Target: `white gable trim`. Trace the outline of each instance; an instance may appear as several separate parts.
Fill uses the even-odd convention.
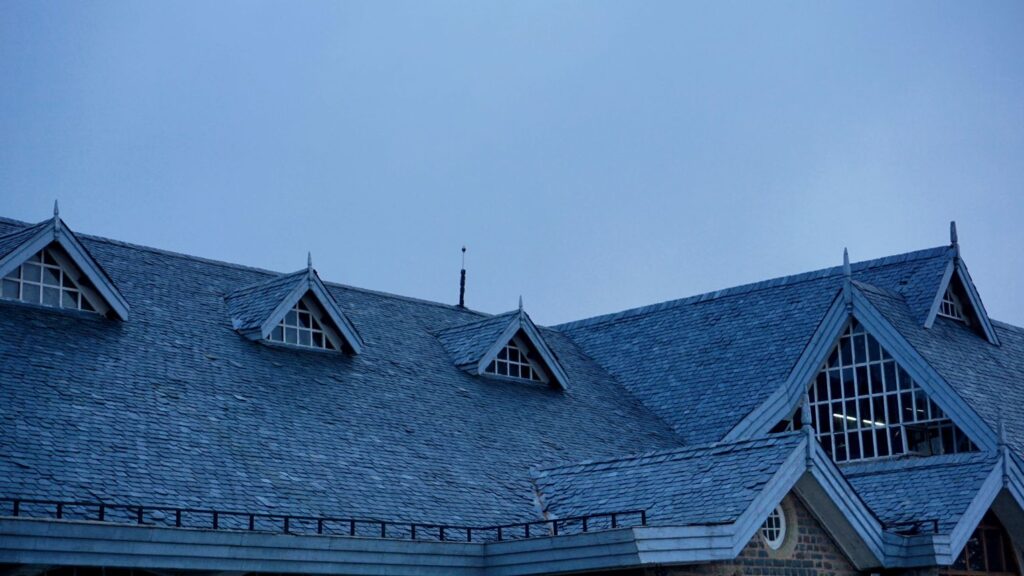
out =
[[[313,270],[309,269],[307,273],[286,296],[261,325],[258,331],[253,331],[254,339],[266,339],[289,311],[308,293],[314,297],[319,305],[323,309],[336,331],[355,354],[361,353],[364,344],[354,327],[339,309],[325,286]]]
[[[726,440],[731,441],[756,437],[768,433],[778,422],[792,414],[800,404],[808,387],[848,323],[851,316],[861,323],[865,328],[928,395],[975,444],[981,450],[995,450],[997,442],[996,435],[984,421],[890,323],[861,293],[859,289],[850,285],[852,312],[846,312],[841,292],[834,302],[804,354],[778,392],[772,394],[767,401],[755,409],[727,435]]]
[[[930,328],[934,325],[942,300],[954,277],[959,278],[961,284],[964,288],[967,296],[967,304],[973,317],[979,324],[983,334],[991,344],[999,345],[998,338],[985,309],[982,301],[962,259],[958,257],[953,257],[948,264],[924,324],[924,328]]]
[[[111,311],[123,321],[127,321],[130,309],[126,300],[99,265],[75,236],[58,217],[54,217],[48,226],[42,227],[38,232],[9,254],[0,260],[0,278],[25,262],[31,257],[55,241],[68,255],[74,263],[89,280]]]
[[[567,390],[569,386],[568,377],[554,353],[549,348],[536,327],[524,311],[519,311],[512,319],[496,340],[477,363],[476,373],[485,376],[487,367],[494,361],[500,351],[521,331],[529,342],[537,351],[549,377],[561,390]]]

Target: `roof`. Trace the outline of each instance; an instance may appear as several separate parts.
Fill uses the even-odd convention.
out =
[[[843,465],[840,469],[858,494],[884,525],[905,530],[907,523],[937,521],[941,534],[950,532],[964,513],[999,460],[998,455],[989,453],[967,453],[931,457],[923,459],[908,458]]]
[[[538,470],[535,474],[535,482],[546,512],[557,518],[580,516],[596,510],[622,511],[646,509],[648,522],[654,525],[692,525],[722,524],[734,522],[749,506],[780,467],[807,436],[798,432],[759,439],[654,452],[632,457],[587,462]]]
[[[438,333],[437,337],[451,356],[456,365],[463,366],[478,363],[488,349],[492,347],[514,318],[518,315],[518,311],[511,311],[502,314],[474,320],[465,324],[444,329]]]
[[[133,304],[132,321],[119,323],[4,303],[0,320],[0,463],[0,494],[244,510],[261,510],[462,524],[488,524],[537,518],[529,470],[538,464],[626,454],[680,445],[676,435],[561,333],[546,334],[546,341],[581,382],[569,392],[521,386],[471,375],[455,366],[434,334],[486,316],[465,309],[328,283],[331,296],[360,332],[367,346],[358,357],[266,346],[235,333],[225,295],[276,278],[276,273],[214,262],[80,234],[79,238]],[[19,223],[0,220],[0,235],[20,230]]]
[[[284,274],[232,292],[224,297],[230,314],[235,321],[235,328],[241,330],[255,329],[260,327],[291,291],[295,289],[296,284],[307,276],[308,271],[304,269],[290,274]]]
[[[557,326],[658,415],[670,423],[688,444],[719,441],[746,415],[762,403],[787,378],[843,284],[843,267],[834,267],[625,311]],[[927,313],[925,294],[933,295],[952,253],[949,247],[941,247],[852,264],[853,277],[897,293],[921,305],[921,323]]]

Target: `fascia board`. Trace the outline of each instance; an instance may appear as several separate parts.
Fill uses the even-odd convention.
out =
[[[906,339],[855,287],[853,291],[854,316],[911,377],[922,387],[929,396],[969,437],[983,451],[994,451],[997,443],[996,436],[980,417],[917,351]]]
[[[345,338],[355,354],[361,353],[364,343],[355,328],[344,314],[340,310],[335,301],[328,291],[326,287],[315,273],[310,276],[310,289],[318,300],[321,306],[326,312],[341,333],[342,337]]]
[[[933,325],[941,305],[946,290],[952,278],[955,267],[954,260],[951,258],[947,264],[942,279],[939,284],[939,288],[930,307],[928,314],[925,320],[924,327],[930,329]]]

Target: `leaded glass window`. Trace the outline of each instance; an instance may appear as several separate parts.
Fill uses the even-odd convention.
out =
[[[809,390],[812,422],[820,443],[836,462],[843,462],[907,454],[937,454],[976,451],[974,444],[943,412],[864,328],[854,321],[842,336]]]
[[[51,246],[40,251],[20,266],[3,277],[0,292],[2,298],[58,308],[95,311],[95,307],[82,292],[87,282],[78,272],[75,266],[58,248]]]
[[[951,283],[947,288],[945,292],[938,311],[939,315],[957,320],[964,321],[964,317],[962,307],[958,297],[953,291]]]
[[[513,378],[542,382],[547,381],[542,371],[529,356],[528,348],[514,340],[508,342],[498,353],[495,359],[488,366],[485,372],[491,374]]]
[[[295,305],[282,319],[278,325],[273,329],[268,337],[269,341],[304,347],[336,351],[337,347],[333,339],[320,321],[320,312],[315,306],[306,303],[305,299],[300,299]]]

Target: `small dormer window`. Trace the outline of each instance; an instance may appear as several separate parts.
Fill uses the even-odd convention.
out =
[[[963,322],[965,319],[960,301],[950,285],[947,287],[939,307],[938,315]]]
[[[487,373],[507,377],[546,383],[547,378],[540,367],[529,358],[528,348],[520,343],[517,338],[510,341],[498,353],[494,361],[492,361],[485,371]]]
[[[22,264],[5,275],[2,281],[2,298],[58,308],[92,311],[97,311],[84,292],[90,290],[85,279],[74,264],[54,245],[37,253]]]
[[[337,350],[338,346],[335,341],[335,336],[325,329],[321,319],[323,314],[313,302],[307,303],[307,297],[299,300],[267,337],[269,341],[304,347],[328,350]]]

